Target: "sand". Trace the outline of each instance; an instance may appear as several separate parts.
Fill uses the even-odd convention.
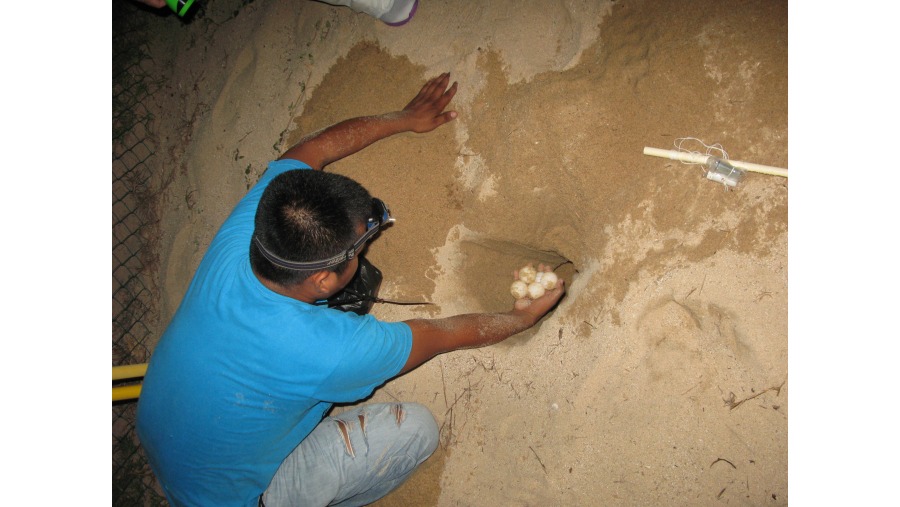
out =
[[[172,16],[153,16],[155,63],[166,80],[156,94],[162,161],[160,264],[161,325],[171,318],[205,249],[230,210],[272,160],[306,134],[349,117],[401,109],[427,79],[448,70],[460,89],[451,106],[459,118],[431,133],[398,135],[326,168],[354,178],[390,205],[398,222],[369,246],[367,257],[385,273],[382,297],[434,303],[430,306],[375,305],[374,315],[390,321],[509,309],[511,272],[528,261],[552,264],[566,281],[569,292],[557,309],[534,328],[491,347],[445,354],[377,391],[371,399],[415,401],[430,407],[441,428],[441,448],[404,486],[377,505],[625,505],[788,504],[787,178],[748,173],[734,190],[706,179],[703,169],[641,154],[644,146],[671,149],[677,138],[692,137],[723,145],[732,159],[787,168],[788,35],[787,2],[504,0],[481,2],[423,0],[413,21],[395,29],[360,13],[311,1],[216,0],[188,24]]]

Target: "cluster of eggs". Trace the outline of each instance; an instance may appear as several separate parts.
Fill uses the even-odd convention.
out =
[[[557,285],[558,277],[553,271],[538,271],[530,265],[518,270],[518,279],[513,282],[510,288],[510,291],[513,297],[518,300],[527,297],[532,299],[536,299],[544,295],[546,291],[551,290]]]

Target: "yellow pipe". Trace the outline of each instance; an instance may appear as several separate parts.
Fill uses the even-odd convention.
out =
[[[139,398],[141,390],[141,383],[136,385],[132,385],[116,387],[112,387],[112,402]]]
[[[137,364],[119,366],[112,366],[112,380],[114,381],[133,378],[143,377],[146,372],[148,364],[147,363]]]

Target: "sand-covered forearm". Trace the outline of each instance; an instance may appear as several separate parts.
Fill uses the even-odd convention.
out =
[[[299,160],[318,170],[333,162],[353,154],[382,139],[401,132],[412,131],[421,133],[430,131],[456,118],[456,111],[443,111],[455,94],[457,87],[455,83],[448,88],[449,72],[427,81],[415,98],[400,111],[374,116],[351,118],[306,136],[279,158]]]
[[[477,314],[467,314],[439,319],[418,319],[406,321],[413,333],[413,346],[406,364],[400,373],[404,373],[440,354],[456,350],[492,345],[527,329],[535,324],[537,320],[532,314],[519,310],[513,310],[505,313]]]
[[[333,162],[353,154],[380,140],[395,134],[411,130],[412,125],[407,115],[401,112],[393,112],[382,115],[359,117],[346,120],[306,136],[280,157],[302,161],[308,164],[315,169],[320,169]]]
[[[433,338],[444,342],[446,351],[467,348],[474,348],[494,344],[531,327],[535,322],[532,316],[524,312],[514,310],[506,313],[472,314],[466,314],[440,319],[423,320],[423,326],[429,327]]]

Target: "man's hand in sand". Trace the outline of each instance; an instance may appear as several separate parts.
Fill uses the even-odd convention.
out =
[[[519,299],[514,302],[514,310],[526,312],[533,317],[535,322],[539,320],[556,305],[565,293],[565,285],[564,281],[561,277],[554,288],[545,292],[543,296],[533,300],[528,298]],[[539,263],[537,271],[552,272],[552,268]],[[514,273],[514,279],[518,279],[518,269]]]
[[[445,73],[428,81],[423,87],[418,94],[402,111],[410,123],[410,130],[420,133],[428,132],[456,118],[458,114],[454,111],[443,112],[457,91],[457,85],[456,81],[448,89],[449,73]]]
[[[292,159],[302,161],[314,169],[321,169],[330,163],[353,154],[384,138],[403,132],[412,131],[420,133],[428,132],[456,118],[456,111],[443,111],[458,90],[455,82],[448,90],[449,72],[428,81],[413,100],[402,110],[374,116],[352,118],[307,136],[283,154],[279,159]]]

